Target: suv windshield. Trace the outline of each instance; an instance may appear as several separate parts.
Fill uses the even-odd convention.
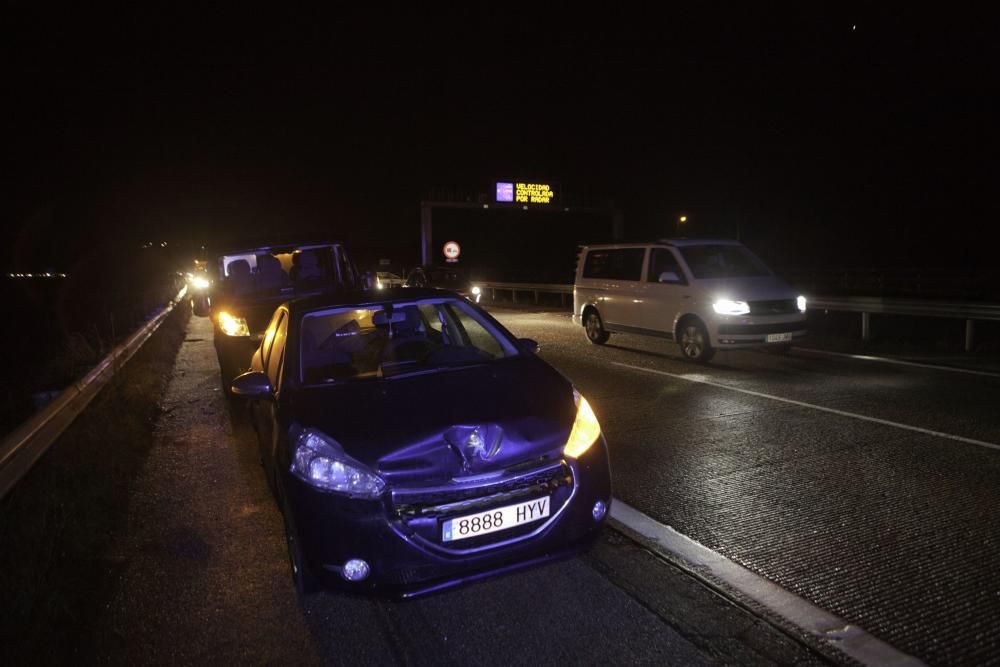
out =
[[[465,301],[436,298],[355,308],[339,308],[309,313],[303,316],[301,331],[301,371],[303,384],[318,384],[365,378],[378,379],[480,364],[517,354],[517,350],[508,338]]]
[[[695,278],[704,279],[761,277],[771,275],[770,271],[760,260],[744,247],[737,245],[707,244],[705,245],[685,246],[678,248]]]
[[[353,284],[353,274],[341,248],[331,245],[311,245],[295,247],[254,249],[225,255],[218,258],[218,269],[223,291],[233,297],[265,297],[271,295],[286,296],[325,289],[333,286]]]

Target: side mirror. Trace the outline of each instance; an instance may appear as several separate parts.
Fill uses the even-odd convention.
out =
[[[249,371],[238,376],[231,382],[231,390],[234,395],[244,398],[253,399],[273,399],[273,390],[269,378],[265,373],[258,371]]]
[[[520,338],[518,341],[521,350],[529,354],[537,354],[540,347],[539,343],[536,340],[528,338]]]
[[[194,316],[203,317],[209,317],[211,308],[208,295],[203,294],[192,297],[192,308]]]
[[[677,283],[681,281],[680,277],[675,272],[671,271],[666,271],[661,273],[658,279],[659,283]]]

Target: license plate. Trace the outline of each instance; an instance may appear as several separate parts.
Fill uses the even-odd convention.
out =
[[[780,333],[770,334],[766,335],[766,342],[770,343],[775,342],[784,342],[792,340],[792,333]]]
[[[460,540],[508,529],[550,516],[550,507],[549,496],[520,503],[451,519],[444,522],[442,541],[447,542]]]

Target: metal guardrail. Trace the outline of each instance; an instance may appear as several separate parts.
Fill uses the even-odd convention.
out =
[[[167,304],[152,318],[106,356],[84,377],[68,387],[56,398],[0,442],[0,498],[4,497],[44,454],[124,364],[132,357],[160,326],[167,316],[186,296],[187,287],[183,287],[174,299]]]
[[[810,297],[808,302],[809,308],[835,311],[860,313],[862,318],[862,340],[870,340],[870,314],[876,314],[961,319],[966,321],[965,349],[968,353],[972,350],[974,341],[975,321],[1000,321],[1000,304],[986,303],[954,302],[896,298],[868,297]],[[481,289],[491,289],[491,298],[495,301],[497,290],[511,291],[513,303],[517,303],[517,293],[532,292],[537,305],[539,293],[559,293],[561,304],[565,304],[565,295],[573,293],[573,286],[564,284],[505,283],[495,282],[479,283]]]

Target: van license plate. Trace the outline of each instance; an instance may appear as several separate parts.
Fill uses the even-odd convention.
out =
[[[770,334],[766,335],[766,342],[771,343],[792,341],[792,333],[788,333],[780,333]]]
[[[442,541],[447,542],[459,540],[508,529],[516,526],[535,521],[550,516],[550,497],[544,497],[512,505],[506,506],[478,513],[450,519],[443,523]]]

